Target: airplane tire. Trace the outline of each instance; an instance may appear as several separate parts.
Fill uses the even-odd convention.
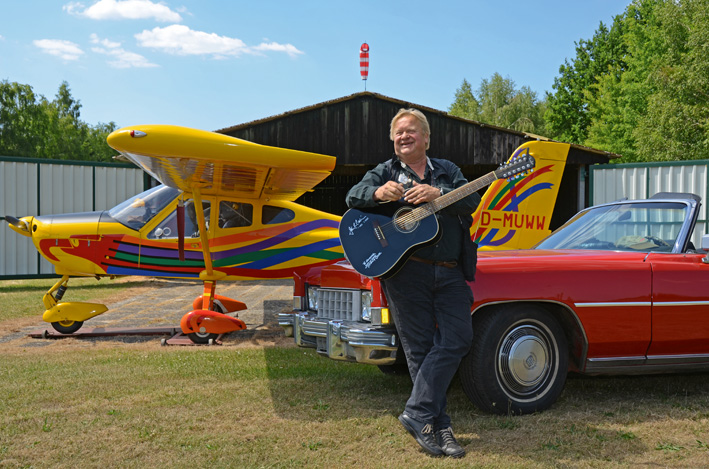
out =
[[[193,343],[198,344],[210,344],[210,341],[213,342],[215,341],[219,334],[214,333],[210,333],[204,332],[206,333],[195,332],[197,333],[189,333],[188,336]]]
[[[51,322],[52,327],[58,332],[65,334],[71,334],[78,331],[83,325],[83,321],[76,321],[67,320],[63,321]]]

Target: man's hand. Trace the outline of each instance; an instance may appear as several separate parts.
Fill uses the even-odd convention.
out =
[[[427,184],[419,184],[414,181],[413,183],[413,187],[407,190],[404,197],[404,200],[409,203],[416,204],[433,201],[441,195],[440,189],[431,186]]]
[[[376,190],[373,196],[374,200],[378,202],[393,201],[398,200],[405,195],[404,186],[401,184],[390,180]]]

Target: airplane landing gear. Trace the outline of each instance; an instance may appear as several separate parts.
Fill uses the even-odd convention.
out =
[[[216,340],[219,336],[233,331],[246,329],[246,325],[241,319],[225,314],[227,312],[231,313],[237,311],[247,309],[246,305],[242,302],[215,294],[216,280],[205,280],[203,295],[193,301],[193,310],[182,317],[180,324],[182,332],[190,338],[196,344],[207,344]]]
[[[93,303],[71,302],[61,302],[68,287],[69,275],[64,275],[60,280],[53,285],[43,298],[43,303],[47,309],[43,314],[43,320],[51,324],[56,331],[65,334],[71,334],[77,332],[83,325],[85,321],[108,310],[106,306],[102,304]]]

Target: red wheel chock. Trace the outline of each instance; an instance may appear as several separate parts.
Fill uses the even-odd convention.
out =
[[[181,329],[184,334],[197,333],[205,333],[224,334],[235,331],[246,329],[247,327],[243,320],[213,311],[197,309],[184,315],[180,322]]]

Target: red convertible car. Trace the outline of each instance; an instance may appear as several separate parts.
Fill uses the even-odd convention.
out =
[[[482,410],[503,414],[524,414],[548,409],[560,396],[569,371],[584,374],[632,374],[697,371],[709,371],[709,287],[709,256],[701,249],[709,249],[709,236],[703,236],[704,227],[696,228],[702,200],[694,194],[661,193],[647,200],[624,200],[584,209],[531,250],[480,252],[477,279],[470,284],[476,298],[471,313],[475,337],[471,351],[458,370],[466,395]],[[360,276],[347,263],[338,263],[296,278],[294,314],[281,314],[279,321],[301,346],[313,347],[329,358],[375,364],[386,370],[402,360],[394,325],[389,323],[385,300],[376,280]]]

